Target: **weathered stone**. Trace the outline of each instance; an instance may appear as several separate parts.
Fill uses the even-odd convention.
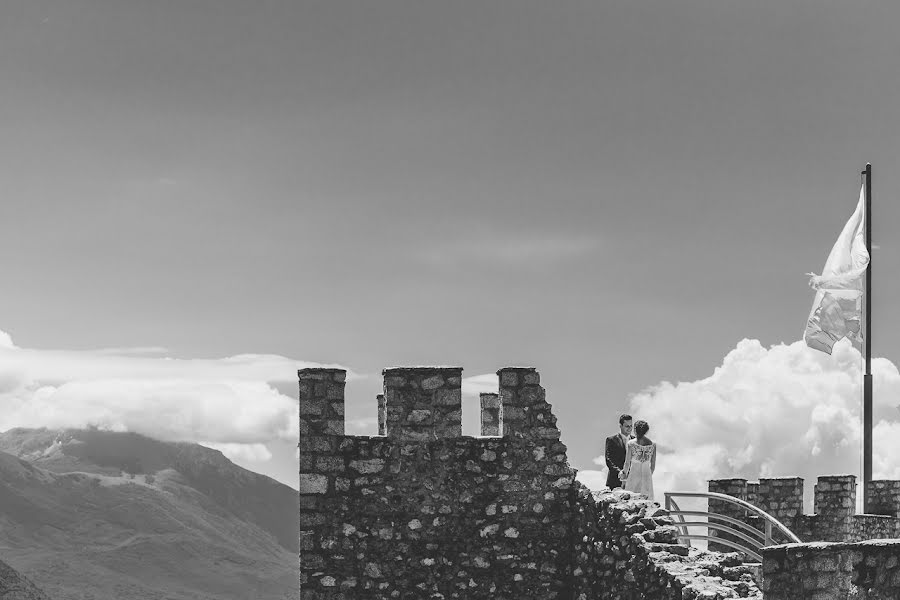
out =
[[[299,474],[299,490],[301,494],[325,494],[328,490],[328,477],[323,475],[304,473]]]
[[[301,461],[306,476],[326,479],[305,479],[300,502],[301,552],[316,558],[301,561],[301,600],[401,598],[529,598],[596,598],[600,584],[613,597],[669,600],[682,591],[696,577],[713,577],[724,572],[708,560],[702,567],[686,546],[677,546],[666,515],[653,513],[654,504],[635,494],[593,495],[577,483],[536,371],[524,368],[502,369],[500,394],[482,395],[483,406],[494,404],[493,413],[482,411],[481,422],[500,432],[502,402],[506,438],[461,437],[459,377],[430,369],[405,368],[385,371],[385,393],[378,413],[388,437],[343,436],[343,401],[325,399],[339,388],[329,374],[314,385],[301,379],[311,403],[327,402],[320,414],[301,415]],[[730,580],[726,592],[755,598],[751,582]],[[689,565],[671,575],[661,565]],[[651,543],[667,550],[650,552]],[[653,542],[641,536],[653,533]]]
[[[445,382],[443,377],[439,375],[435,375],[422,380],[421,385],[422,389],[427,391],[434,390],[440,388],[444,386]]]
[[[407,417],[407,422],[414,424],[422,423],[431,419],[432,415],[432,411],[424,409],[417,409],[410,411]]]
[[[376,459],[354,460],[350,462],[350,468],[355,470],[360,473],[367,474],[376,473],[382,471],[385,465],[385,460],[374,458]]]
[[[461,403],[461,389],[438,389],[433,396],[433,405],[444,407],[447,406],[459,406]]]

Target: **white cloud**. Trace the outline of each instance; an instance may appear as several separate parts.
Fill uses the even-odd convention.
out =
[[[363,417],[365,418],[345,419],[345,435],[376,435],[378,431],[377,417]]]
[[[207,442],[200,442],[201,445],[220,451],[225,456],[231,460],[237,462],[265,462],[271,459],[272,455],[266,445],[258,443],[254,444],[218,444]],[[297,450],[299,456],[299,446]]]
[[[607,469],[601,470],[579,470],[576,475],[576,479],[588,488],[592,490],[598,490],[606,486]]]
[[[264,444],[276,440],[297,440],[297,399],[280,393],[272,383],[296,380],[297,368],[322,366],[275,355],[246,354],[218,359],[177,359],[149,356],[162,350],[155,347],[90,351],[38,350],[15,348],[9,335],[0,330],[0,430],[18,427],[79,428],[94,426],[115,431],[131,431],[168,441],[193,441],[215,446],[226,455],[259,461],[272,457]],[[348,371],[348,380],[359,377]]]
[[[10,349],[15,348],[12,341],[11,336],[4,331],[0,330],[0,349]]]
[[[480,393],[498,393],[499,387],[499,377],[495,374],[483,374],[480,375],[463,378],[461,384],[461,392],[463,397],[472,397],[478,399],[480,398]]]
[[[657,470],[654,479],[659,501],[663,491],[706,490],[708,478],[743,477],[754,481],[760,477],[803,476],[808,498],[818,475],[847,474],[860,475],[861,452],[862,358],[846,340],[836,345],[832,356],[807,348],[802,341],[765,348],[756,340],[744,339],[732,350],[709,378],[674,384],[663,382],[632,397],[630,413],[649,422],[651,429],[648,435],[658,443]],[[873,478],[900,478],[900,415],[896,408],[900,394],[900,375],[895,365],[884,359],[873,359],[874,389]],[[603,465],[602,456],[593,461]],[[600,478],[588,475],[592,482]]]

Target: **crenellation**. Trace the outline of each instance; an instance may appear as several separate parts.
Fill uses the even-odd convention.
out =
[[[746,496],[745,500],[750,503],[756,505],[759,501],[759,482],[748,482],[746,489]]]
[[[537,437],[545,439],[559,439],[559,432],[556,426],[556,419],[552,412],[551,407],[546,401],[544,388],[540,386],[540,376],[533,367],[506,367],[497,372],[499,380],[499,394],[501,405],[502,433],[503,437]]]
[[[331,368],[308,368],[298,370],[300,405],[299,409],[301,434],[312,436],[338,436],[344,434],[344,401],[345,371]]]
[[[537,372],[529,367],[499,370],[500,394],[481,394],[483,437],[460,436],[461,368],[386,368],[379,420],[385,424],[380,436],[337,435],[338,429],[328,423],[341,413],[330,403],[343,401],[327,386],[338,378],[301,373],[301,411],[300,496],[301,599],[434,597],[483,599],[520,597],[569,598],[577,580],[593,577],[600,569],[615,573],[615,586],[632,595],[638,587],[650,599],[667,600],[691,584],[658,571],[647,550],[674,540],[658,516],[638,524],[644,514],[654,514],[658,504],[613,496],[600,507],[577,494],[578,486]],[[610,537],[610,546],[589,545],[593,554],[586,559],[575,557],[584,534],[575,530],[574,519],[582,510],[600,520],[591,531]],[[647,547],[638,543],[635,562],[620,566],[607,560],[632,549],[633,542],[626,534],[647,527]],[[638,586],[630,576],[632,570],[658,574]],[[515,415],[510,431],[501,424],[507,407]]]
[[[873,480],[867,483],[871,505],[870,510],[871,514],[896,517],[900,517],[900,481],[894,480]]]
[[[872,496],[873,514],[855,514],[856,498],[856,477],[852,475],[832,475],[819,477],[814,487],[814,514],[802,514],[803,483],[801,478],[780,478],[760,479],[759,487],[755,497],[750,492],[754,483],[748,483],[745,499],[778,519],[804,542],[855,542],[870,539],[900,538],[900,481],[878,480],[869,483]],[[735,480],[724,479],[709,481],[709,491],[721,491]],[[760,527],[759,519],[749,515],[742,519],[749,524]],[[743,490],[734,489],[732,495],[739,498]]]
[[[502,420],[500,399],[498,393],[480,393],[481,425],[480,431],[482,436],[501,436]]]
[[[761,598],[753,582],[731,568],[740,558],[735,554],[708,553],[678,545],[672,521],[656,502],[621,490],[591,494],[576,480],[537,370],[529,367],[509,367],[498,371],[499,393],[480,395],[482,437],[461,436],[461,367],[399,367],[384,370],[384,393],[378,396],[379,436],[344,435],[344,371],[317,369],[301,371],[299,462],[300,600],[430,598],[485,600],[489,598],[642,598],[664,600],[698,597],[720,600],[740,591],[741,597]]]
[[[757,501],[763,510],[780,521],[791,520],[803,514],[803,501],[804,479],[799,477],[775,477],[773,478],[760,478],[757,490]]]
[[[383,394],[376,395],[377,407],[378,436],[385,436],[387,427],[387,411],[385,398]]]
[[[852,475],[819,476],[814,489],[814,511],[817,515],[835,518],[849,518],[855,514],[856,498],[856,477]]]
[[[298,371],[299,389],[299,485],[298,520],[301,544],[307,547],[307,551],[301,553],[300,586],[306,582],[308,570],[318,568],[326,561],[321,551],[328,524],[326,509],[332,495],[339,491],[345,464],[338,453],[344,433],[344,393],[346,374],[345,370],[326,368],[307,368]]]
[[[446,437],[461,437],[461,367],[397,367],[384,370],[384,394],[386,410],[386,436],[396,439],[421,442]]]
[[[746,479],[739,478],[710,480],[708,484],[709,492],[725,494],[741,500],[747,500],[747,492],[748,484]],[[708,508],[709,512],[743,520],[748,512],[736,504],[711,497],[708,502]],[[738,542],[737,537],[722,531],[710,529],[710,536]],[[728,546],[709,541],[709,549],[726,552],[732,549]]]

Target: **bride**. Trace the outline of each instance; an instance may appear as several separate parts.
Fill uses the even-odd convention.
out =
[[[623,474],[625,490],[644,494],[653,501],[654,495],[652,475],[655,470],[656,456],[656,444],[645,435],[650,430],[647,421],[640,420],[635,423],[634,430],[637,437],[627,443]]]

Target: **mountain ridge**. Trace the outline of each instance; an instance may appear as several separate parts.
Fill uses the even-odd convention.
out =
[[[56,600],[131,598],[137,599],[218,600],[245,598],[295,599],[297,584],[297,534],[284,523],[296,523],[296,492],[284,484],[234,465],[219,451],[188,443],[162,442],[136,434],[86,430],[15,429],[0,433],[0,529],[0,556]]]

